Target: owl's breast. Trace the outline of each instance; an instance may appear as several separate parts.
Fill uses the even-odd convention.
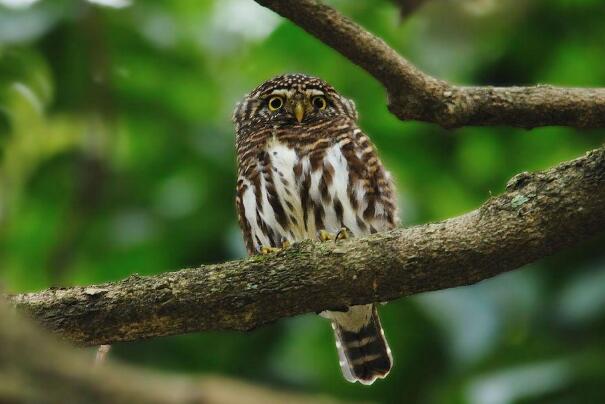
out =
[[[282,237],[290,241],[307,238],[307,231],[304,224],[303,202],[301,198],[301,177],[307,170],[308,159],[286,144],[273,139],[268,142],[265,150],[268,157],[269,163],[267,167],[263,167],[266,172],[266,196],[263,200],[263,212],[272,211],[268,216],[268,225],[272,228]],[[279,203],[280,207],[274,208]]]
[[[356,172],[352,173],[348,156],[352,153],[359,159],[360,151],[351,146],[351,141],[334,142],[326,139],[320,139],[306,147],[295,148],[273,137],[267,141],[262,152],[254,163],[256,176],[242,179],[246,186],[242,197],[246,220],[250,226],[255,246],[257,250],[262,246],[280,246],[285,240],[292,241],[310,238],[315,239],[319,230],[326,230],[334,234],[344,226],[355,235],[369,234],[372,224],[363,218],[363,213],[367,206],[366,190],[362,173]]]

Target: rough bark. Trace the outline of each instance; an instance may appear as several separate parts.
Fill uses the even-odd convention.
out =
[[[81,287],[50,289],[39,292],[7,296],[13,304],[68,340],[84,345],[98,345],[158,336],[214,329],[248,330],[284,317],[379,301],[386,301],[421,292],[472,284],[502,272],[514,269],[585,240],[605,229],[605,147],[543,172],[519,174],[509,182],[504,193],[490,199],[478,209],[448,220],[345,241],[320,243],[308,241],[298,243],[276,254],[150,276],[132,276],[120,282]]]
[[[254,404],[281,403],[334,403],[326,397],[304,395],[277,391],[218,376],[206,376],[198,377],[179,375],[163,375],[157,372],[135,368],[111,362],[94,367],[92,353],[80,352],[59,343],[38,328],[7,310],[6,305],[0,304],[0,402],[5,403],[161,403],[181,403],[232,404],[245,402]]]
[[[562,125],[580,128],[590,128],[605,127],[605,88],[566,88],[543,85],[524,87],[470,87],[453,85],[425,74],[392,49],[381,39],[370,33],[332,8],[314,0],[254,0],[260,4],[287,18],[364,69],[382,83],[388,94],[389,110],[401,120],[411,119],[435,123],[447,128],[469,125],[502,125],[529,128],[551,125]]]

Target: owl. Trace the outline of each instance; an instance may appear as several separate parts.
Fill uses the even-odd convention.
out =
[[[342,235],[361,236],[391,229],[398,224],[394,187],[390,175],[384,168],[371,141],[357,125],[358,116],[354,103],[341,95],[331,86],[321,79],[301,74],[286,74],[264,82],[244,98],[236,107],[233,117],[235,126],[238,175],[236,190],[236,205],[240,224],[249,254],[265,253],[303,239],[330,239],[326,235]],[[320,313],[331,321],[343,375],[349,381],[371,384],[378,378],[385,378],[392,366],[392,357],[374,304],[351,306],[345,311],[328,311]]]

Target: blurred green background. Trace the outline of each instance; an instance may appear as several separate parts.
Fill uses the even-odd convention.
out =
[[[507,180],[517,172],[546,168],[603,144],[605,132],[555,127],[527,131],[501,127],[444,130],[434,125],[399,121],[387,112],[384,92],[374,79],[335,52],[251,0],[177,1],[98,0],[94,2],[51,0],[0,0],[0,283],[13,292],[121,279],[132,273],[145,275],[239,258],[245,255],[233,205],[235,177],[234,135],[230,117],[235,102],[261,82],[282,72],[303,72],[322,77],[356,102],[363,127],[371,136],[397,181],[404,224],[408,225],[443,219],[475,208],[487,198],[502,191]],[[382,306],[383,321],[396,361],[390,377],[369,387],[347,384],[341,377],[331,331],[326,321],[312,315],[283,320],[250,333],[216,332],[165,338],[115,346],[112,357],[168,372],[219,373],[266,385],[328,395],[346,400],[421,403],[605,403],[605,237],[580,247],[475,286],[424,294]],[[344,0],[328,2],[379,35],[426,72],[457,83],[502,85],[543,83],[605,87],[605,3],[599,0],[488,0],[432,1],[404,21],[390,1]]]

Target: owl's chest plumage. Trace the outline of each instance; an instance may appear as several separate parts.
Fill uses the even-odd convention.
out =
[[[316,237],[319,229],[334,233],[345,227],[354,235],[361,235],[383,230],[394,226],[396,218],[392,187],[388,175],[382,167],[370,142],[360,130],[345,123],[340,125],[314,126],[301,133],[271,131],[253,136],[244,145],[238,145],[238,160],[239,170],[237,203],[240,222],[242,226],[247,246],[251,253],[258,251],[262,246],[279,246],[285,241],[293,241]]]

